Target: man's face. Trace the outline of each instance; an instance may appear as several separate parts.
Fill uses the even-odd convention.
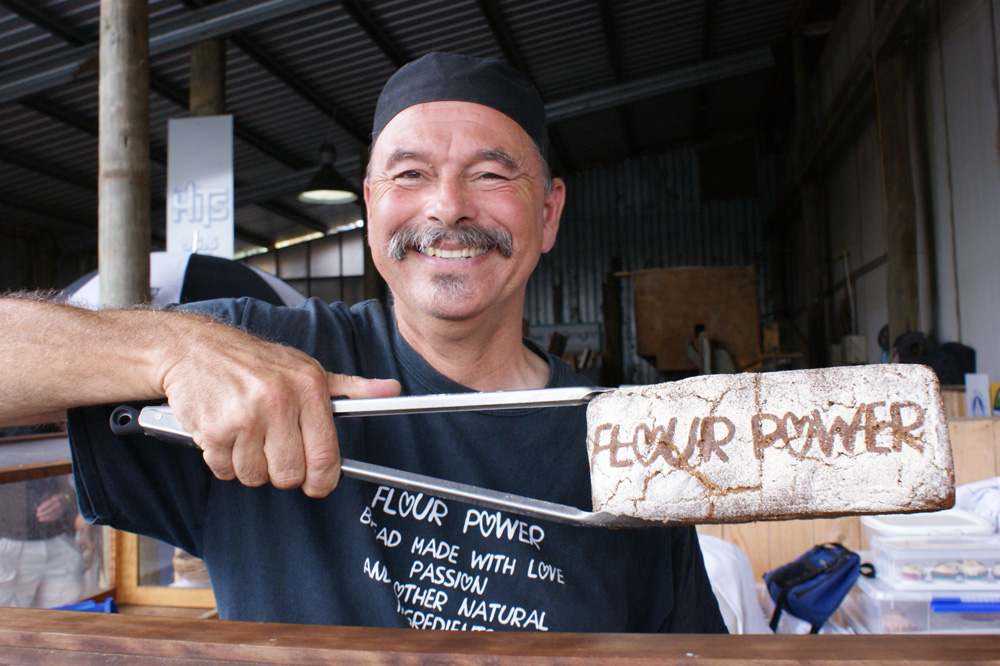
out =
[[[369,236],[374,262],[392,291],[396,308],[446,319],[466,319],[485,312],[516,313],[521,316],[525,285],[541,254],[552,249],[564,200],[564,185],[557,180],[552,192],[545,194],[543,164],[531,139],[515,121],[490,107],[464,102],[430,102],[405,109],[388,123],[376,141],[364,190],[369,220]]]

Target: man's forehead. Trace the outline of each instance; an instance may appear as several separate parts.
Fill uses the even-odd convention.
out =
[[[534,141],[518,123],[503,113],[490,107],[470,102],[435,101],[412,106],[397,114],[386,126],[376,139],[372,155],[379,155],[382,160],[397,161],[402,158],[423,154],[432,147],[431,143],[444,139],[450,140],[459,136],[472,140],[468,147],[469,153],[481,153],[485,159],[509,157],[535,145]]]

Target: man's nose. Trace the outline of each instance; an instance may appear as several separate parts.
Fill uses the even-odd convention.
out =
[[[446,226],[454,226],[474,219],[477,212],[476,205],[472,194],[460,178],[439,178],[435,186],[432,190],[427,205],[427,213],[429,218]]]

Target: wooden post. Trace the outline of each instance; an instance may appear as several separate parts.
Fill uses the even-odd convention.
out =
[[[802,286],[801,293],[806,311],[807,359],[808,367],[824,367],[827,362],[827,330],[824,312],[824,270],[829,264],[826,243],[826,217],[824,213],[820,187],[814,179],[799,183],[800,193],[802,234],[799,256]],[[808,145],[813,126],[812,115],[809,108],[808,79],[803,41],[801,37],[797,37],[793,42],[793,66],[796,113],[795,125],[798,151]]]
[[[826,247],[826,228],[820,188],[815,181],[807,181],[800,185],[803,233],[802,237],[801,272],[806,311],[807,343],[807,356],[809,367],[824,367],[826,363],[827,330],[824,306],[824,272],[829,263]]]
[[[602,309],[604,328],[604,337],[605,345],[601,376],[601,382],[603,386],[616,387],[624,382],[622,329],[623,323],[623,317],[620,291],[622,278],[617,275],[621,270],[621,261],[620,257],[615,256],[610,259],[608,272],[602,288]]]
[[[225,110],[226,40],[220,38],[200,42],[192,45],[190,67],[189,111],[191,117],[222,115]]]
[[[897,49],[895,53],[877,63],[876,91],[878,98],[880,147],[882,155],[882,175],[884,184],[888,266],[887,286],[890,344],[903,334],[919,328],[919,306],[916,246],[916,200],[912,180],[906,94],[906,49]]]
[[[150,231],[148,3],[144,0],[102,0],[100,14],[99,155],[99,238],[98,261],[101,278],[101,304],[105,306],[125,306],[150,300],[149,269]]]

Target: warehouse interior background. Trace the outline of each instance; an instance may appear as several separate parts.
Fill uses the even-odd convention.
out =
[[[536,332],[600,330],[606,383],[649,383],[685,370],[659,363],[644,341],[646,317],[699,307],[724,322],[733,299],[711,290],[722,273],[695,275],[679,290],[642,293],[637,282],[652,269],[752,267],[751,298],[759,358],[741,360],[816,367],[844,362],[846,337],[851,341],[850,361],[877,362],[886,356],[879,342],[919,331],[931,345],[957,341],[975,350],[978,372],[1000,377],[998,288],[1000,247],[1000,3],[996,0],[589,0],[271,0],[154,0],[150,1],[150,188],[153,250],[164,248],[167,119],[188,116],[191,46],[208,38],[225,39],[225,112],[233,115],[237,256],[279,275],[308,295],[352,302],[381,293],[364,260],[364,209],[356,204],[328,206],[299,203],[295,195],[320,165],[319,144],[329,138],[337,147],[336,169],[360,191],[370,126],[379,89],[398,66],[433,50],[505,59],[537,84],[550,117],[552,172],[566,180],[569,194],[559,240],[529,283],[525,319]],[[62,288],[98,266],[98,78],[95,64],[100,5],[96,0],[0,0],[0,291]],[[683,330],[680,343],[696,338],[698,330]],[[340,261],[312,261],[334,250]]]

